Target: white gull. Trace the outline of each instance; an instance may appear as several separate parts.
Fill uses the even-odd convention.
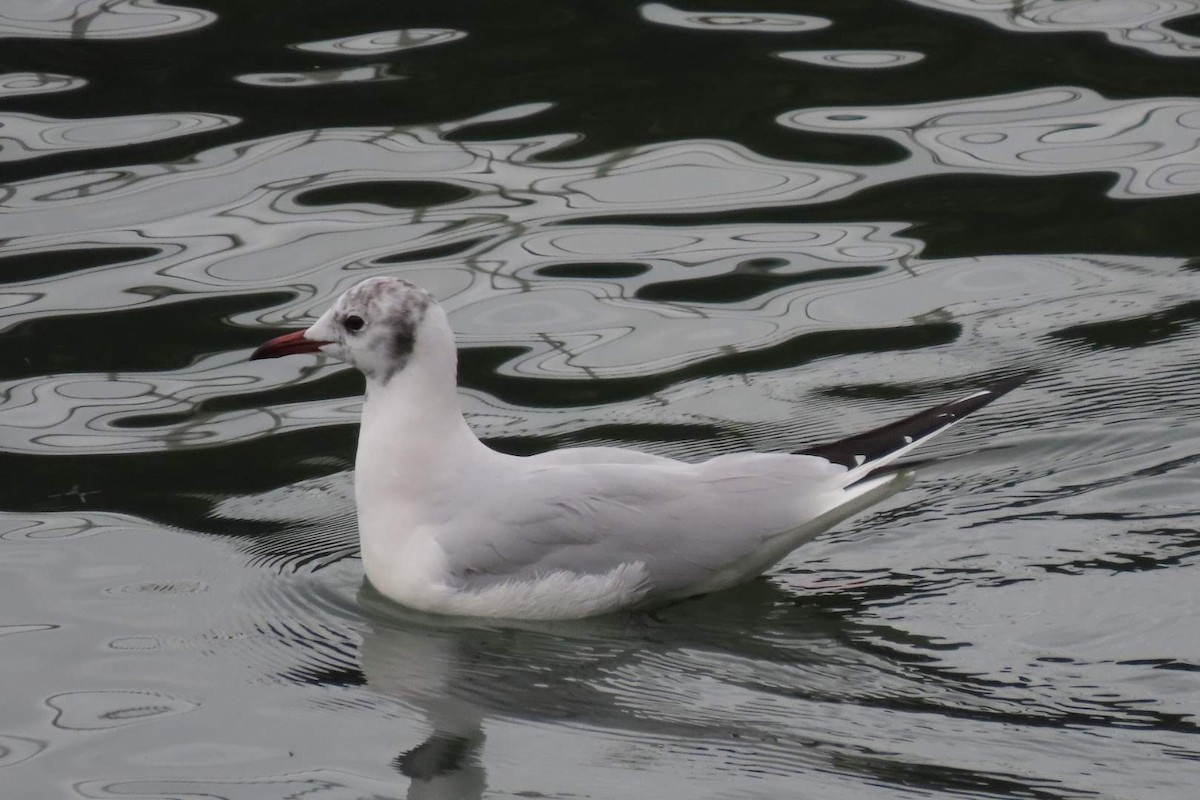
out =
[[[355,491],[362,558],[368,580],[385,596],[407,606],[433,613],[532,619],[566,619],[650,606],[731,587],[760,575],[804,542],[904,486],[909,473],[894,462],[913,448],[1020,384],[1023,376],[1000,381],[960,399],[860,435],[794,454],[745,453],[719,456],[697,465],[626,449],[602,447],[563,449],[526,457],[497,453],[478,440],[462,416],[457,393],[457,347],[445,313],[424,290],[399,279],[375,276],[352,287],[310,328],[275,338],[254,351],[253,359],[319,351],[357,366],[367,379],[356,460]]]

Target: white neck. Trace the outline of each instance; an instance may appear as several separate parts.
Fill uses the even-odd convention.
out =
[[[434,307],[422,325],[412,353],[405,367],[384,383],[368,379],[356,460],[356,497],[360,512],[387,505],[390,513],[411,513],[437,503],[444,493],[459,483],[458,478],[468,459],[478,458],[479,451],[487,450],[472,433],[463,418],[457,392],[457,362],[453,336],[441,310]]]
[[[472,433],[462,415],[457,390],[454,336],[441,309],[433,306],[419,327],[413,350],[402,369],[385,382],[369,379],[363,409],[356,462],[355,489],[363,567],[372,583],[386,595],[415,607],[423,607],[433,584],[440,582],[445,567],[444,556],[434,540],[434,532],[460,507],[462,499],[493,466],[492,460],[504,458],[481,443]]]

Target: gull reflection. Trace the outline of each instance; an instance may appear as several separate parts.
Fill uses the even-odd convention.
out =
[[[358,657],[367,690],[415,710],[429,731],[417,739],[401,738],[393,767],[409,780],[408,798],[468,798],[485,796],[497,765],[510,786],[529,772],[500,762],[496,749],[528,766],[542,759],[572,758],[568,741],[552,742],[539,736],[540,728],[590,731],[628,755],[631,768],[681,758],[708,776],[755,774],[769,793],[800,774],[827,770],[892,783],[911,773],[907,759],[916,756],[911,729],[891,714],[918,713],[931,724],[922,733],[942,746],[938,769],[918,779],[932,787],[957,779],[1009,783],[1014,791],[1046,787],[1045,797],[1061,796],[1034,775],[1044,766],[1028,765],[1016,776],[999,760],[979,760],[953,740],[963,730],[950,734],[935,721],[953,707],[960,724],[988,726],[987,720],[1014,720],[1014,706],[995,691],[989,697],[975,691],[970,678],[923,668],[899,654],[916,642],[886,627],[855,622],[846,615],[803,609],[791,593],[761,580],[716,599],[700,599],[662,612],[661,618],[624,616],[563,624],[481,627],[474,621],[431,618],[392,607],[365,586],[359,596],[369,627],[363,632]],[[1020,710],[1040,719],[1063,713],[1048,703]],[[1039,724],[1027,732],[1048,745],[1061,734]],[[864,637],[878,644],[875,650],[844,645]],[[916,698],[901,712],[888,698]],[[821,709],[835,701],[843,711],[830,715]],[[610,750],[606,760],[623,758]]]

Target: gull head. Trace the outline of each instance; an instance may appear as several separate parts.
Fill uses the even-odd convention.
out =
[[[385,383],[407,366],[417,350],[417,344],[433,312],[440,312],[432,297],[424,290],[404,280],[387,277],[372,277],[348,289],[318,321],[306,330],[283,335],[264,343],[251,356],[251,360],[276,357],[298,353],[321,352],[348,362],[364,373],[369,380]]]

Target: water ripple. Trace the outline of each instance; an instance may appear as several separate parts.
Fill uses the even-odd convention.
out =
[[[541,234],[513,243],[527,254],[496,261],[511,266],[512,289],[497,291],[497,274],[448,263],[436,271],[409,267],[398,272],[441,290],[464,345],[509,342],[522,350],[493,367],[492,392],[467,391],[463,403],[485,436],[528,435],[531,410],[494,395],[509,380],[653,380],[636,391],[652,393],[619,406],[590,403],[537,412],[543,426],[570,420],[575,431],[598,423],[620,406],[622,419],[650,424],[712,424],[730,418],[722,399],[757,393],[758,421],[813,418],[787,408],[761,405],[769,384],[787,380],[802,388],[804,379],[789,371],[721,381],[715,360],[728,348],[769,353],[807,335],[912,325],[955,323],[960,348],[977,354],[997,347],[998,358],[1022,361],[1020,353],[1085,322],[1093,325],[1159,313],[1165,302],[1154,276],[1172,275],[1169,285],[1184,296],[1200,291],[1200,273],[1174,272],[1164,260],[1109,262],[1064,257],[961,259],[925,262],[913,256],[914,245],[865,227],[790,226],[786,229],[708,226],[703,228],[673,228],[670,236],[612,227],[604,237],[577,229]],[[18,452],[129,452],[209,446],[322,425],[353,425],[360,408],[356,382],[348,383],[349,397],[299,401],[285,400],[314,376],[328,376],[340,367],[274,361],[250,375],[242,351],[196,357],[190,365],[163,372],[136,371],[40,376],[0,382],[6,396],[0,408],[5,448]],[[741,301],[656,303],[635,299],[653,288],[729,275],[757,251],[785,262],[771,273],[786,278]],[[540,279],[537,293],[522,288],[543,265],[594,257],[589,240],[610,248],[605,256],[655,264],[654,283],[646,273],[615,280]],[[297,301],[247,314],[247,324],[278,320],[294,325],[318,313],[345,285],[358,279],[355,272],[328,272]],[[834,272],[812,283],[804,274],[834,265],[880,264],[893,266],[842,283]],[[1131,415],[1146,413],[1126,382],[1121,398]],[[923,372],[919,353],[904,361],[910,376]],[[929,376],[946,372],[944,359],[928,365]],[[1192,335],[1181,327],[1175,337],[1185,350]],[[72,297],[94,303],[99,292],[72,293]],[[704,376],[677,371],[704,362]],[[270,392],[282,398],[265,409],[260,399]],[[826,379],[837,381],[837,366],[827,365]],[[46,281],[43,297],[51,296],[57,281]],[[775,369],[787,370],[795,364],[781,359]],[[890,374],[889,368],[875,364],[876,376]]]
[[[806,131],[881,136],[894,140],[912,153],[904,168],[908,176],[946,172],[1024,175],[1067,174],[1099,171],[1114,172],[1118,180],[1108,193],[1114,197],[1135,198],[1193,194],[1200,190],[1200,168],[1195,164],[1200,147],[1200,100],[1189,98],[1109,100],[1086,88],[1060,87],[989,97],[905,106],[807,109],[787,114],[778,119],[783,125]]]
[[[909,51],[859,50],[797,50],[776,53],[781,58],[819,66],[852,69],[884,69],[904,66],[918,62],[925,57],[922,53]]]
[[[218,18],[210,11],[163,3],[156,0],[68,0],[67,2],[45,3],[29,2],[10,4],[0,12],[0,37],[97,39],[102,40],[125,39],[170,35],[201,28],[213,23]]]
[[[136,691],[78,691],[59,694],[49,698],[45,701],[56,713],[52,723],[55,727],[66,730],[87,731],[101,730],[132,725],[165,717],[184,714],[199,708],[198,703],[182,698],[154,692]]]
[[[50,73],[16,72],[0,74],[0,100],[17,96],[61,92],[81,88],[87,84],[86,79],[66,75]]]
[[[297,50],[348,56],[374,56],[403,51],[421,47],[444,44],[464,38],[468,34],[461,30],[429,28],[414,28],[410,29],[391,30],[291,45]]]
[[[42,541],[75,540],[118,531],[156,529],[153,524],[129,515],[99,511],[92,511],[80,514],[61,514],[47,515],[0,512],[0,540],[11,542],[35,542]]]
[[[197,113],[152,114],[75,120],[53,119],[30,114],[0,113],[0,163],[22,160],[61,153],[152,142],[216,130],[237,124],[239,120],[232,116]]]
[[[298,72],[256,73],[234,76],[236,81],[249,85],[268,88],[301,88],[346,83],[376,83],[403,80],[405,76],[393,74],[391,64],[374,64],[338,69],[321,69]]]
[[[634,784],[642,796],[790,795],[1031,797],[1190,796],[1196,783],[1195,576],[1200,560],[1193,487],[1200,476],[1200,386],[1195,379],[1200,280],[1187,230],[1200,114],[1177,59],[1154,74],[1155,61],[1085,36],[1057,82],[1119,87],[1117,70],[1138,67],[1132,89],[1111,100],[1085,87],[1039,85],[1034,74],[934,72],[975,57],[966,29],[994,44],[1032,42],[901,3],[887,20],[686,9],[655,3],[614,10],[556,5],[534,24],[512,16],[400,20],[313,8],[288,18],[225,3],[221,27],[157,43],[8,43],[22,63],[0,78],[6,157],[23,177],[0,186],[5,235],[0,245],[0,446],[8,476],[0,522],[0,573],[23,612],[2,629],[4,681],[20,684],[0,747],[6,785],[35,796],[48,776],[84,796],[366,797],[419,796],[608,796]],[[407,277],[442,297],[460,336],[461,401],[475,429],[499,449],[520,454],[579,444],[629,445],[693,460],[735,450],[795,451],[969,391],[999,371],[1031,369],[1032,381],[925,451],[934,459],[906,492],[801,549],[762,581],[646,614],[550,625],[438,619],[397,608],[365,586],[357,556],[351,465],[362,383],[346,366],[317,358],[246,362],[262,339],[309,323],[341,290],[372,273]],[[930,3],[939,10],[976,10],[1015,30],[1102,30],[1129,46],[1192,52],[1189,36],[1149,40],[1192,3]],[[9,4],[0,25],[84,38],[195,30],[212,16],[153,2]],[[172,129],[182,87],[205,108],[254,112]],[[595,46],[628,65],[574,70]],[[700,80],[691,53],[712,55],[714,84]],[[131,60],[167,58],[166,72],[128,69]],[[294,100],[322,102],[300,130]],[[108,89],[144,79],[147,99]],[[430,77],[462,91],[421,93]]]
[[[348,774],[341,770],[287,771],[278,775],[256,777],[200,779],[155,779],[112,781],[87,781],[76,784],[74,788],[83,797],[92,800],[127,800],[150,797],[236,798],[240,800],[357,800],[395,796],[395,778],[383,780]]]
[[[7,735],[0,735],[0,768],[12,766],[29,760],[44,751],[49,746],[47,742],[32,738]]]
[[[1193,0],[1025,0],[1018,4],[994,0],[908,0],[941,11],[967,15],[978,18],[1005,29],[1025,33],[1061,33],[1081,31],[1103,33],[1112,44],[1140,49],[1158,56],[1179,57],[1200,55],[1200,39],[1171,29],[1164,23],[1194,15],[1200,11],[1200,4]]]
[[[742,31],[760,33],[779,33],[784,34],[815,30],[827,27],[832,24],[830,20],[819,17],[778,13],[749,13],[738,11],[722,12],[718,11],[700,12],[682,10],[660,3],[645,3],[639,8],[643,18],[650,22],[684,28],[708,31]]]
[[[249,538],[239,537],[235,539],[240,549],[249,556],[251,564],[283,572],[318,571],[358,554],[357,520],[353,494],[352,472],[343,472],[296,483],[255,495],[226,497],[214,504],[210,514],[215,519],[270,522],[274,531]]]

